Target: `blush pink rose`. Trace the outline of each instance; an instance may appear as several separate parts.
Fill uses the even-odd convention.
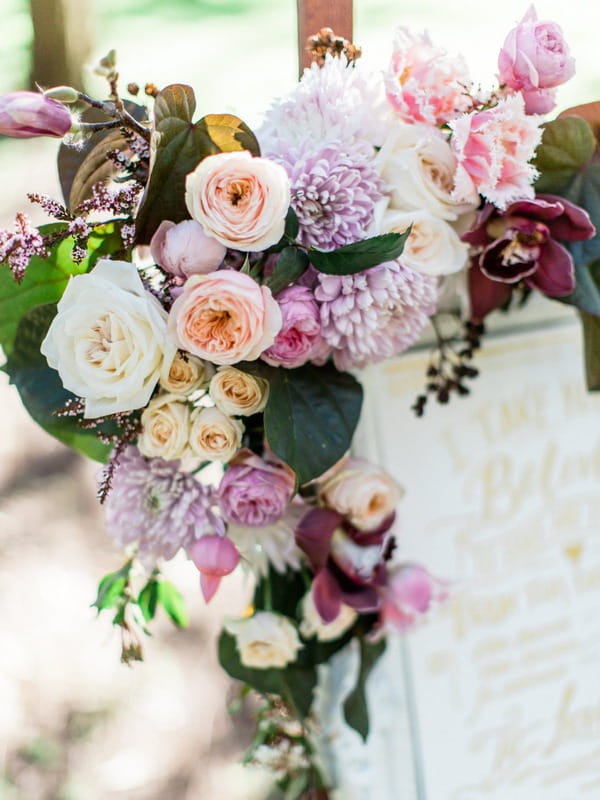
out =
[[[266,249],[280,240],[284,232],[285,222],[291,199],[289,180],[286,171],[278,164],[265,158],[253,157],[248,151],[222,153],[207,157],[187,176],[185,199],[189,213],[204,229],[205,233],[230,248],[247,252],[258,252]]]
[[[467,95],[470,79],[465,62],[460,56],[450,56],[443,50],[434,45],[426,32],[416,34],[401,26],[396,32],[391,63],[386,76],[386,89],[388,100],[404,121],[425,123],[437,125],[447,122],[471,107],[471,100]]]
[[[186,281],[182,292],[174,302],[169,315],[169,332],[180,348],[198,357],[218,365],[234,364],[241,361],[257,359],[263,351],[272,345],[282,325],[281,312],[269,289],[260,286],[246,274],[231,270],[221,270],[207,275],[194,275]]]
[[[151,253],[156,263],[169,273],[181,278],[186,278],[194,274],[205,274],[213,271],[221,265],[226,253],[226,247],[215,239],[206,235],[202,227],[196,222],[192,220],[186,220],[177,224],[166,219],[160,225],[154,234],[150,243]]]
[[[537,172],[530,162],[541,139],[540,118],[526,115],[523,98],[517,94],[503,99],[495,106],[484,111],[463,115],[449,123],[452,132],[451,147],[457,161],[454,196],[459,200],[471,196],[474,189],[501,209],[517,199],[534,198],[533,184]]]
[[[500,83],[516,91],[526,91],[555,88],[568,80],[575,74],[575,62],[564,39],[562,29],[555,22],[538,20],[533,4],[518,25],[510,31],[499,54],[498,63]]]
[[[311,290],[306,287],[295,285],[285,289],[277,295],[276,299],[282,313],[282,327],[275,339],[275,343],[262,354],[262,359],[271,365],[292,368],[301,366],[314,358],[319,358],[326,345],[321,335],[320,312]]]

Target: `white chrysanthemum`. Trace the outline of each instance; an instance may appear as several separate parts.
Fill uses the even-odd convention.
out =
[[[306,511],[306,507],[302,505],[290,504],[282,518],[273,524],[258,528],[254,526],[245,526],[232,523],[228,524],[228,535],[234,543],[240,554],[242,566],[251,571],[258,576],[266,576],[270,564],[278,572],[282,574],[290,567],[295,570],[300,569],[300,561],[302,554],[295,541],[295,529],[300,519]]]
[[[282,141],[287,146],[309,140],[323,143],[337,139],[346,143],[364,143],[366,151],[382,144],[390,124],[394,122],[392,114],[385,99],[382,78],[366,72],[359,63],[356,67],[347,67],[345,60],[328,56],[322,68],[314,64],[305,70],[300,81],[286,97],[276,100],[266,114],[264,122],[257,134],[264,155],[275,154],[280,151]]]

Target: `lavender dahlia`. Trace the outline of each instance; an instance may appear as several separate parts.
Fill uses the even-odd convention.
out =
[[[384,263],[354,275],[338,276],[318,274],[315,296],[320,305],[323,338],[333,349],[333,356],[336,367],[342,371],[362,367],[399,353],[413,344],[427,325],[429,316],[435,312],[437,296],[436,280],[393,261]]]
[[[196,540],[213,531],[215,518],[211,508],[213,504],[213,489],[202,485],[189,474],[179,470],[180,461],[168,461],[158,458],[144,458],[136,447],[128,446],[121,455],[113,479],[113,487],[108,495],[106,503],[106,523],[108,532],[118,545],[124,547],[137,542],[138,555],[143,562],[151,564],[159,558],[171,559],[181,547],[188,549]]]
[[[299,241],[306,246],[313,246],[326,250],[332,250],[365,238],[367,229],[373,218],[376,203],[383,198],[385,185],[372,165],[359,149],[346,147],[340,140],[323,144],[304,143],[297,147],[282,147],[280,152],[271,157],[284,167],[290,180],[291,190],[291,202],[299,221]]]

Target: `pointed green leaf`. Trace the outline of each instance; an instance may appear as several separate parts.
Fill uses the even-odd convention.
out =
[[[157,600],[174,624],[179,627],[184,628],[188,626],[189,620],[183,597],[174,585],[168,581],[164,580],[160,580],[158,584],[158,593]]]
[[[359,420],[362,403],[362,388],[352,375],[338,371],[332,364],[319,367],[306,365],[297,369],[272,368],[267,372],[270,385],[269,399],[264,414],[265,434],[272,451],[293,469],[301,485],[321,475],[338,461],[348,451]]]
[[[145,621],[147,622],[153,619],[156,613],[157,606],[159,595],[159,583],[155,578],[151,578],[142,589],[137,599],[137,603],[141,611]]]
[[[283,249],[279,257],[274,271],[264,282],[274,295],[281,291],[304,274],[309,265],[308,257],[305,252],[296,248],[288,246]]]
[[[384,639],[375,644],[368,644],[364,638],[360,638],[360,667],[356,686],[346,699],[344,703],[344,717],[348,725],[356,730],[365,742],[369,733],[369,716],[366,693],[366,681],[377,661],[384,652],[386,644]]]
[[[118,570],[103,577],[99,584],[98,588],[97,597],[93,605],[99,611],[116,606],[120,600],[124,589],[127,583],[133,562],[129,561]]]
[[[206,116],[195,124],[192,120],[196,105],[194,93],[190,86],[175,84],[165,88],[157,95],[154,108],[156,140],[151,172],[136,222],[138,243],[148,243],[161,222],[166,219],[177,223],[190,217],[185,204],[185,178],[205,157],[222,152],[247,150],[257,156],[260,152],[257,140],[251,130],[237,117],[227,114]]]
[[[70,237],[54,247],[47,259],[35,257],[31,260],[21,284],[16,283],[7,265],[0,265],[0,344],[7,356],[11,353],[18,325],[25,313],[36,306],[59,301],[71,276],[88,272],[100,258],[109,256],[122,250],[123,246],[117,224],[111,223],[95,229],[88,242],[88,257],[81,263],[75,264],[71,258],[73,241]],[[64,229],[64,224],[40,226],[40,230],[44,235]]]
[[[585,364],[587,388],[591,391],[600,391],[600,316],[595,316],[581,311],[581,316],[583,327]]]
[[[319,271],[327,274],[340,275],[350,275],[371,268],[385,262],[394,260],[402,254],[405,243],[411,231],[410,227],[402,233],[389,233],[377,236],[327,252],[312,248],[308,249],[308,257],[311,264]]]

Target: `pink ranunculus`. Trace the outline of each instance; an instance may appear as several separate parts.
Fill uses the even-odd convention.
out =
[[[534,197],[533,182],[538,173],[530,162],[542,137],[539,118],[526,115],[523,98],[517,94],[505,98],[492,108],[472,114],[464,114],[448,124],[452,130],[451,146],[457,161],[454,193],[457,199],[471,196],[474,189],[501,209],[515,200]]]
[[[263,351],[272,345],[281,327],[281,312],[269,289],[258,285],[255,280],[243,273],[231,270],[220,270],[207,275],[194,275],[188,279],[172,307],[169,316],[169,331],[181,349],[217,365],[234,364],[241,361],[257,359]]]
[[[434,601],[443,601],[447,596],[447,589],[441,581],[435,578],[422,566],[415,564],[404,564],[391,569],[388,573],[385,587],[382,592],[382,600],[380,610],[380,617],[383,624],[397,630],[404,632],[414,624],[419,616],[426,613]]]
[[[245,252],[256,252],[264,250],[279,241],[284,232],[285,220],[291,201],[289,179],[283,167],[266,158],[254,157],[247,151],[220,153],[203,159],[192,173],[187,176],[185,199],[188,210],[193,219],[201,224],[206,234],[213,237],[227,247]]]
[[[228,468],[221,481],[218,492],[222,512],[227,521],[241,525],[260,527],[272,524],[281,518],[294,494],[295,486],[295,475],[289,467],[281,462],[275,463],[267,462],[247,449],[241,452]]]
[[[49,136],[61,138],[71,129],[73,122],[70,112],[62,104],[39,93],[24,91],[18,91],[0,97],[0,134],[16,138],[30,138],[40,136]]]
[[[208,534],[193,542],[188,551],[188,555],[200,572],[200,584],[206,603],[211,600],[218,588],[221,578],[231,573],[239,563],[240,557],[237,549],[231,539],[215,534]]]
[[[538,20],[533,4],[518,25],[510,31],[499,54],[498,63],[500,83],[516,91],[527,91],[554,88],[569,80],[575,73],[575,64],[564,38],[561,28],[554,22]]]
[[[215,239],[206,235],[202,227],[196,222],[192,220],[186,220],[177,224],[166,219],[160,225],[154,234],[150,243],[151,253],[156,263],[169,273],[181,278],[187,278],[194,274],[207,274],[217,269],[223,261],[227,248]]]
[[[282,327],[275,339],[275,343],[262,354],[262,359],[271,365],[292,368],[301,366],[314,358],[318,358],[325,346],[321,335],[320,312],[311,290],[304,286],[294,285],[285,289],[277,295],[276,300],[282,312]]]
[[[411,123],[417,122],[438,125],[447,122],[468,109],[473,104],[467,93],[471,82],[465,62],[460,56],[450,56],[432,43],[427,33],[416,34],[401,26],[396,32],[391,63],[386,76],[386,88],[388,100],[404,121]]]

